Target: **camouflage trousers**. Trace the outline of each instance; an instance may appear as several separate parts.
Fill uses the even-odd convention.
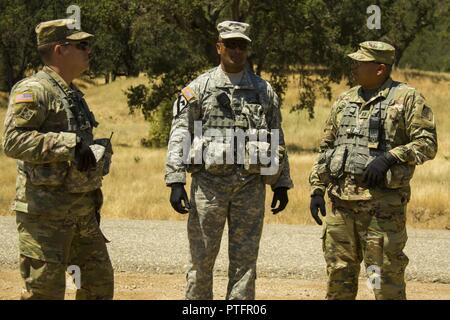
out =
[[[246,300],[255,298],[256,264],[263,225],[265,192],[265,188],[260,175],[243,177],[237,174],[225,177],[218,177],[202,172],[193,175],[191,187],[191,208],[188,221],[188,234],[190,249],[190,263],[187,275],[186,299],[213,299],[213,269],[220,245],[225,224],[228,220],[228,248],[229,254],[228,283],[226,299],[233,299]]]
[[[406,226],[406,203],[402,203],[400,199],[393,201],[384,199],[365,201],[344,201],[332,198],[332,212],[327,215],[323,235],[323,246],[324,254],[327,265],[328,282],[326,299],[355,299],[357,294],[360,265],[363,260],[376,299],[406,299],[404,272],[409,260],[403,252],[407,239]]]
[[[61,209],[56,202],[53,209],[41,214],[27,213],[16,211],[16,218],[19,235],[20,271],[25,285],[20,299],[64,299],[66,284],[66,270],[73,274],[77,290],[75,299],[113,299],[114,281],[113,270],[104,239],[95,216],[96,192],[90,192],[82,194],[67,194],[64,200],[64,206],[70,209]],[[70,206],[66,206],[68,201],[72,202]]]

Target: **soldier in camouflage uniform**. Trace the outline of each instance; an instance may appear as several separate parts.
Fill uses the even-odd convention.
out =
[[[201,75],[183,89],[174,106],[174,112],[167,157],[165,181],[171,188],[170,202],[177,212],[186,213],[189,208],[188,233],[190,248],[190,265],[187,274],[186,299],[213,299],[213,269],[225,224],[228,220],[229,252],[229,280],[226,299],[255,299],[256,264],[264,216],[265,184],[270,184],[274,193],[272,208],[274,214],[284,209],[288,203],[287,189],[293,188],[281,125],[281,117],[278,98],[269,83],[257,76],[246,66],[247,48],[251,41],[247,34],[249,24],[226,20],[218,25],[219,39],[216,47],[222,64]],[[240,163],[237,155],[238,143],[233,144],[234,138],[229,139],[226,132],[231,129],[258,132],[279,130],[279,139],[270,145],[278,156],[279,167],[270,174],[264,175],[261,162],[249,161],[248,155]],[[184,188],[186,181],[186,170],[192,173],[191,196],[190,203]],[[254,144],[257,150],[267,150],[268,144],[261,141]],[[227,151],[236,156],[230,161],[223,156]],[[192,160],[198,150],[202,158],[200,162]],[[200,123],[200,136],[196,134],[195,123]],[[214,140],[206,134],[208,130],[215,132]],[[250,147],[248,142],[243,149]]]
[[[410,199],[410,181],[416,166],[434,158],[437,151],[436,127],[432,111],[421,94],[416,89],[391,79],[390,74],[395,55],[395,48],[385,42],[369,41],[360,44],[359,51],[348,55],[353,61],[352,72],[359,85],[342,94],[333,105],[325,127],[320,146],[320,153],[310,175],[311,195],[311,214],[318,224],[322,224],[318,214],[326,215],[324,196],[326,189],[332,204],[332,212],[326,218],[326,224],[323,230],[323,246],[328,276],[327,299],[356,299],[360,264],[363,260],[377,299],[406,299],[404,273],[409,260],[403,251],[407,238],[405,223],[407,203]]]
[[[16,159],[18,171],[16,187],[16,195],[13,207],[16,213],[19,236],[20,269],[25,285],[21,299],[63,299],[65,292],[65,272],[69,265],[77,266],[80,271],[72,276],[82,282],[76,293],[76,299],[113,299],[113,271],[103,235],[99,228],[98,214],[102,203],[101,186],[102,176],[108,172],[112,151],[109,139],[93,139],[93,130],[98,124],[83,98],[83,94],[72,84],[72,80],[89,67],[89,40],[94,36],[71,27],[76,23],[71,18],[44,22],[36,27],[38,50],[45,65],[40,72],[17,83],[12,89],[6,118],[3,147],[6,155]]]

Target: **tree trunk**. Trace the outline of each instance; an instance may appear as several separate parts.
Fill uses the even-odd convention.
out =
[[[239,21],[240,17],[240,0],[233,0],[231,9],[232,11],[232,19],[235,21]]]

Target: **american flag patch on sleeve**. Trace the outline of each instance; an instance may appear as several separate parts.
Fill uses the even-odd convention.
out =
[[[182,92],[182,94],[188,102],[194,98],[195,98],[195,94],[193,92],[191,88],[187,87],[186,87],[181,90]]]
[[[16,95],[15,98],[14,102],[17,103],[23,103],[32,102],[34,101],[32,93],[21,93]]]

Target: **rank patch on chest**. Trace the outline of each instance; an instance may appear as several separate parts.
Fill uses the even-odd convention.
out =
[[[24,92],[26,93],[17,94],[15,97],[14,103],[29,103],[34,101],[33,98],[33,94],[28,92]]]

